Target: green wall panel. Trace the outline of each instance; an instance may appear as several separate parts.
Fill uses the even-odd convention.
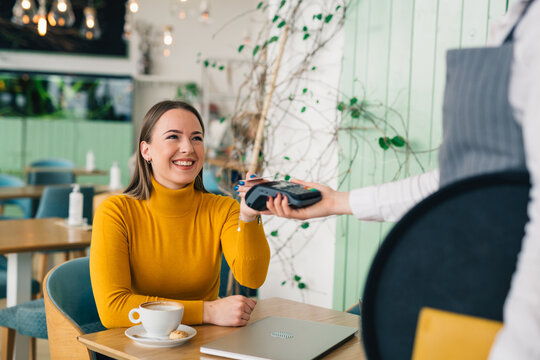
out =
[[[21,175],[22,161],[22,153],[23,131],[24,130],[23,123],[20,119],[4,118],[0,118],[0,172],[19,173],[16,175]]]
[[[353,0],[349,7],[345,27],[345,42],[342,91],[345,103],[352,96],[364,97],[371,102],[378,102],[398,113],[380,111],[378,115],[383,117],[389,125],[406,135],[417,154],[420,164],[410,160],[408,167],[400,169],[398,164],[404,157],[378,148],[376,141],[381,134],[373,131],[366,131],[353,137],[342,133],[339,138],[342,151],[340,158],[341,190],[382,183],[393,180],[398,173],[402,177],[434,169],[437,165],[437,150],[442,140],[442,108],[445,74],[445,54],[449,48],[481,46],[486,42],[489,21],[504,14],[507,9],[507,0]],[[373,257],[385,235],[393,225],[361,222],[351,217],[343,217],[338,220],[336,249],[334,287],[334,309],[343,310],[358,301]],[[388,127],[386,133],[393,135]]]
[[[77,167],[84,168],[87,150],[92,150],[95,155],[95,163],[97,169],[108,171],[114,161],[118,162],[122,175],[122,182],[125,187],[129,181],[128,161],[133,151],[133,124],[129,122],[83,121],[44,119],[16,119],[0,118],[0,171],[15,173],[22,176],[24,166],[36,160],[46,158],[64,158],[73,161]],[[109,175],[101,176],[81,176],[76,179],[80,183],[89,183],[108,184]]]

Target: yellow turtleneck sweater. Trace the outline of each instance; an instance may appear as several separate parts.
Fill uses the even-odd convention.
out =
[[[258,288],[264,283],[269,265],[270,253],[262,225],[255,221],[247,223],[239,221],[239,203],[232,198],[203,193],[194,189],[193,183],[181,190],[169,190],[154,180],[150,200],[137,200],[126,195],[120,195],[109,198],[100,205],[94,217],[90,261],[90,270],[92,286],[101,321],[106,328],[134,326],[128,319],[129,311],[144,302],[164,299],[180,302],[185,306],[183,324],[201,324],[203,317],[203,300],[209,301],[218,299],[221,259],[223,253],[235,277],[242,285],[252,288]]]

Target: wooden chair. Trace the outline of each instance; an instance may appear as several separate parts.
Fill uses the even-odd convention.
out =
[[[45,278],[44,295],[46,318],[51,359],[95,359],[95,354],[78,341],[77,337],[84,334],[105,330],[99,319],[90,281],[89,264],[89,259],[85,257],[72,260],[57,266],[50,271]]]

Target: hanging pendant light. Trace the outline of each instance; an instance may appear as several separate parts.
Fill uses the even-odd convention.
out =
[[[164,49],[163,55],[166,57],[170,56],[171,52],[170,48],[173,42],[173,38],[172,31],[173,30],[172,26],[168,25],[164,27],[163,39]]]
[[[75,21],[75,17],[73,11],[70,0],[54,0],[50,11],[48,15],[48,19],[51,26],[71,27]]]
[[[21,25],[28,24],[33,21],[34,17],[36,14],[36,5],[34,0],[17,0],[14,5],[12,11],[12,16],[11,21],[16,24]]]
[[[199,18],[201,22],[206,23],[210,22],[209,8],[208,1],[206,0],[202,0],[200,8],[201,10],[200,18]]]
[[[45,36],[47,32],[47,23],[46,12],[45,1],[47,0],[39,0],[39,8],[37,12],[37,22],[36,20],[38,33],[41,36]]]
[[[131,13],[137,13],[139,9],[139,4],[138,0],[129,0],[127,4],[129,9]]]
[[[84,8],[84,20],[81,29],[81,36],[88,40],[92,40],[99,39],[101,35],[100,27],[98,22],[96,10],[93,5],[93,1],[91,0],[88,6]]]

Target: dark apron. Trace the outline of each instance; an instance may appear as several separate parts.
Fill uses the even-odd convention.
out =
[[[447,54],[447,75],[443,109],[443,139],[439,154],[440,180],[441,187],[462,179],[477,175],[507,170],[526,170],[524,147],[521,126],[515,119],[509,100],[509,88],[513,55],[513,32],[534,0],[531,0],[501,46],[492,47],[449,50]]]

